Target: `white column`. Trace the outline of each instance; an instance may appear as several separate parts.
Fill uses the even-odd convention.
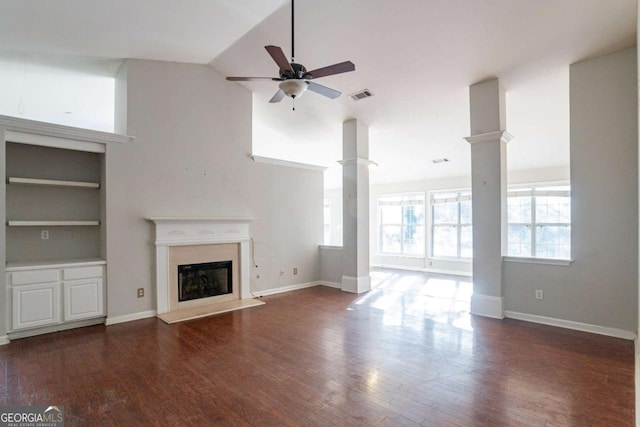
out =
[[[470,99],[471,137],[465,138],[471,145],[472,171],[473,246],[473,293],[471,301],[471,314],[504,319],[504,294],[502,282],[502,257],[506,250],[506,207],[507,183],[506,144],[513,138],[505,129],[505,103],[504,92],[500,86],[499,80],[496,78],[475,84],[470,87]]]
[[[343,129],[343,199],[343,265],[342,290],[354,293],[368,292],[371,288],[369,257],[369,166],[371,162],[368,157],[368,127],[356,118],[343,123]]]

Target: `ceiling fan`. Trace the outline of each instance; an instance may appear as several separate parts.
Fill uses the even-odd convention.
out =
[[[271,103],[276,103],[281,101],[286,96],[290,97],[294,100],[302,95],[307,89],[330,98],[334,99],[340,96],[341,92],[311,81],[317,78],[348,72],[355,70],[355,66],[351,61],[347,61],[316,69],[309,71],[301,64],[295,62],[294,45],[294,0],[291,0],[291,62],[288,61],[283,51],[280,47],[272,45],[265,46],[265,48],[279,68],[279,77],[227,77],[226,79],[230,81],[258,81],[263,80],[280,81],[279,89],[269,101]]]

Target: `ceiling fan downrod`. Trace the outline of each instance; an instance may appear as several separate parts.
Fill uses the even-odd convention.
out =
[[[295,40],[294,31],[294,0],[291,0],[291,50],[292,54],[291,55],[291,63],[295,62],[295,53],[294,49],[295,43],[294,45]]]
[[[295,49],[294,51],[295,43],[294,22],[295,22],[294,15],[294,1],[296,0],[291,0],[291,63],[295,63]],[[292,111],[295,111],[295,97],[296,96],[292,97]]]

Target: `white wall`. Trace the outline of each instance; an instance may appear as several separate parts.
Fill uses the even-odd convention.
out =
[[[0,114],[83,128],[112,132],[114,128],[114,75],[121,60],[111,60],[66,56],[4,52],[0,53],[0,76],[2,83],[0,90]]]
[[[573,262],[569,267],[504,262],[503,277],[507,310],[516,312],[548,317],[631,331],[636,331],[638,322],[638,183],[637,86],[636,52],[635,48],[571,65],[570,79],[571,115],[572,254]],[[534,289],[544,290],[544,300],[538,302],[534,297]]]
[[[108,317],[121,316],[155,309],[153,225],[143,218],[151,216],[232,216],[253,217],[257,219],[252,225],[257,268],[252,270],[252,283],[255,291],[319,280],[318,246],[322,237],[322,172],[255,163],[249,157],[251,150],[251,93],[237,84],[228,82],[213,69],[206,66],[130,59],[119,72],[116,87],[118,97],[126,96],[126,104],[119,98],[115,104],[121,108],[126,105],[126,113],[116,112],[117,130],[137,137],[132,144],[109,147],[107,153],[107,233]],[[145,288],[145,298],[136,298],[137,287]],[[294,267],[298,268],[298,275],[291,274]]]

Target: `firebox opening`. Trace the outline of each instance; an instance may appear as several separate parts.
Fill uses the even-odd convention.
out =
[[[232,282],[232,261],[223,261],[219,262],[212,262],[182,265],[178,265],[178,301],[181,302],[229,294],[233,293]]]

